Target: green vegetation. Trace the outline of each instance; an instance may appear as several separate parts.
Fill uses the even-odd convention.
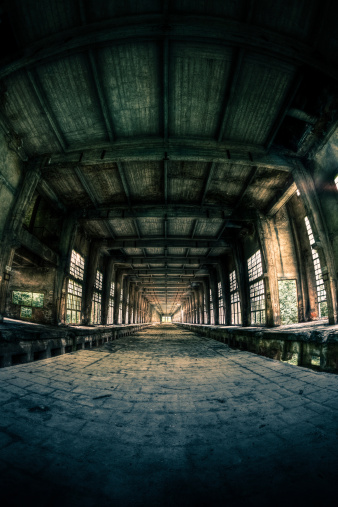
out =
[[[12,297],[12,301],[14,305],[15,304],[27,306],[32,306],[32,293],[30,292],[25,292],[13,291]]]
[[[43,307],[44,303],[44,294],[40,293],[33,293],[32,296],[32,306],[35,307]]]
[[[298,316],[297,293],[296,280],[278,280],[279,296],[281,316],[281,321],[282,325],[292,324],[298,322]]]
[[[20,317],[25,318],[31,318],[32,316],[32,308],[30,307],[26,307],[22,306],[20,312]]]

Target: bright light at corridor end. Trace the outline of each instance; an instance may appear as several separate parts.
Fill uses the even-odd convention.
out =
[[[172,320],[171,316],[162,316],[161,321],[163,323],[171,323],[172,321]]]

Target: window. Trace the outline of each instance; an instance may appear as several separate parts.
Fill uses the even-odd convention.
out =
[[[93,294],[92,305],[92,309],[91,320],[92,324],[100,324],[101,322],[101,307],[102,297],[100,293],[96,291],[95,290]]]
[[[172,319],[171,316],[162,316],[162,322],[166,322],[171,323]]]
[[[235,270],[230,273],[229,277],[230,287],[231,314],[231,325],[241,325],[241,306],[238,288]]]
[[[42,293],[23,292],[19,291],[12,291],[12,304],[21,306],[20,311],[20,318],[32,318],[33,314],[33,308],[42,308],[44,305],[44,294]]]
[[[328,314],[327,309],[326,294],[319,257],[317,251],[313,247],[315,241],[310,222],[308,218],[309,217],[305,217],[305,223],[310,243],[314,267],[316,284],[318,302],[319,314],[319,318],[327,317]]]
[[[248,270],[249,282],[255,282],[250,284],[250,295],[251,317],[251,325],[265,324],[265,294],[263,278],[263,268],[262,264],[261,251],[259,250],[248,259]]]
[[[334,180],[335,184],[338,190],[338,175],[337,175]]]
[[[259,281],[254,283],[250,285],[250,291],[251,313],[251,325],[260,324],[265,324],[265,301],[264,288],[264,284],[263,279]]]
[[[248,259],[248,268],[249,282],[250,282],[262,276],[263,272],[261,254],[260,250],[258,250],[255,254]]]
[[[110,288],[109,301],[108,308],[108,312],[107,323],[109,324],[113,324],[114,320],[114,302],[115,286],[114,282],[112,282]]]
[[[81,313],[82,291],[82,285],[74,280],[70,278],[68,281],[67,300],[66,323],[81,324]]]
[[[214,314],[213,305],[212,294],[211,290],[209,291],[210,297],[210,324],[213,325],[215,324]]]
[[[83,280],[84,274],[84,258],[78,253],[74,250],[72,250],[70,266],[69,272],[72,277],[79,280]]]
[[[82,291],[82,283],[84,276],[84,258],[79,253],[72,249],[69,271],[70,275],[68,282],[67,292],[66,315],[66,324],[80,324],[81,322]]]
[[[225,324],[225,317],[224,300],[223,295],[222,286],[221,282],[218,282],[218,294],[219,314],[219,324]]]
[[[91,323],[94,324],[101,324],[101,314],[102,294],[103,276],[101,272],[97,270],[96,275],[94,289],[92,302]]]

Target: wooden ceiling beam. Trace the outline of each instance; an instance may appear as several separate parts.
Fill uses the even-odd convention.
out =
[[[97,23],[91,23],[65,30],[34,43],[25,49],[24,55],[8,63],[8,58],[1,62],[0,79],[27,66],[32,67],[62,56],[78,52],[93,45],[97,47],[115,44],[120,41],[143,39],[163,40],[163,33],[170,27],[169,36],[171,40],[183,40],[216,42],[228,46],[235,46],[280,59],[297,65],[306,66],[314,69],[337,80],[338,76],[338,69],[334,62],[329,61],[325,58],[309,44],[260,26],[256,26],[251,23],[205,16],[177,14],[164,15],[159,13],[126,17],[117,17]]]

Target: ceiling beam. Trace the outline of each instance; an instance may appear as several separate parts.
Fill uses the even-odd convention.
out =
[[[131,204],[129,187],[126,179],[125,172],[123,166],[121,162],[117,162],[118,171],[119,173],[122,184],[126,197],[129,207]]]
[[[48,184],[45,180],[41,179],[40,180],[37,186],[37,190],[40,195],[44,198],[50,201],[51,204],[60,210],[64,212],[66,211],[66,207],[61,202],[54,191]]]
[[[239,49],[236,56],[232,71],[230,73],[231,78],[228,84],[225,95],[225,105],[221,120],[220,126],[217,138],[218,142],[222,141],[227,122],[229,118],[230,110],[233,97],[236,91],[238,82],[240,76],[242,64],[245,52],[243,49]]]
[[[334,62],[323,57],[318,50],[314,51],[313,46],[261,26],[256,26],[251,23],[205,16],[177,14],[173,15],[151,14],[126,17],[119,17],[96,23],[91,23],[66,30],[40,40],[25,48],[24,55],[8,63],[8,58],[1,62],[0,79],[27,66],[32,67],[42,64],[52,58],[56,58],[78,52],[93,45],[97,47],[110,45],[119,41],[143,39],[163,40],[163,34],[167,30],[166,26],[170,26],[170,40],[179,40],[204,41],[208,39],[209,43],[217,42],[223,44],[251,50],[265,55],[269,55],[294,64],[313,68],[333,78],[338,80],[338,70]]]
[[[273,125],[267,137],[265,144],[267,150],[269,150],[281,126],[284,119],[288,112],[297,93],[303,78],[303,74],[297,72],[289,87],[288,91],[281,107]]]
[[[174,256],[163,257],[165,256],[141,257],[134,256],[132,257],[126,257],[124,262],[130,264],[139,264],[144,263],[146,267],[149,264],[179,264],[183,265],[196,264],[206,264],[204,263],[213,264],[217,264],[220,262],[220,258],[218,256],[213,257],[193,256],[186,257]],[[139,269],[138,267],[134,269]]]
[[[199,140],[194,138],[169,140],[166,146],[163,138],[144,137],[137,140],[131,138],[127,141],[117,140],[113,143],[101,143],[90,146],[86,145],[70,148],[66,154],[53,154],[49,168],[56,164],[59,168],[63,163],[66,168],[76,164],[89,165],[136,161],[162,161],[165,155],[172,161],[183,161],[216,162],[232,165],[250,166],[254,164],[267,169],[290,172],[290,165],[287,159],[277,151],[271,151],[268,155],[264,146],[243,144],[237,142],[224,140],[220,143],[214,140]]]
[[[27,75],[30,83],[33,89],[37,99],[43,112],[46,116],[48,122],[55,136],[62,151],[66,152],[68,148],[68,145],[64,137],[57,120],[56,117],[51,108],[46,95],[42,87],[38,77],[36,73],[32,70],[27,70]]]
[[[224,206],[207,206],[193,205],[177,203],[177,205],[166,205],[160,204],[139,205],[135,205],[131,208],[125,206],[117,205],[108,207],[106,206],[99,206],[95,209],[82,209],[77,212],[77,216],[80,221],[93,221],[119,219],[130,219],[134,220],[138,218],[147,218],[172,219],[181,217],[195,219],[212,219],[216,218],[223,219],[231,216],[232,208],[228,208]],[[250,213],[244,213],[239,216],[239,220],[250,220]]]
[[[108,249],[129,248],[145,248],[149,247],[156,248],[172,247],[195,248],[230,248],[230,243],[224,239],[212,239],[214,238],[202,239],[176,238],[165,238],[161,237],[159,238],[144,238],[140,239],[136,238],[132,239],[116,239],[112,240],[108,239],[103,242],[104,243],[103,247]]]
[[[182,276],[194,276],[196,272],[200,275],[201,268],[182,268],[184,267],[172,268],[165,267],[159,268],[150,268],[144,267],[146,268],[135,268],[133,272],[133,276],[139,276],[144,277],[155,276],[159,274],[166,274],[170,275],[175,274]]]
[[[114,130],[112,122],[109,111],[107,105],[103,89],[99,75],[95,53],[92,49],[89,49],[88,54],[90,65],[95,86],[99,100],[100,107],[102,115],[103,116],[105,125],[110,143],[114,142]]]
[[[266,210],[266,215],[270,217],[274,216],[287,202],[296,192],[297,191],[297,187],[295,182],[289,182],[285,189],[274,198],[269,204]]]
[[[210,184],[214,176],[215,171],[216,167],[216,163],[214,162],[212,162],[209,169],[207,178],[204,185],[204,189],[203,194],[201,200],[201,206],[203,206],[205,199],[206,196],[210,186]]]
[[[234,215],[235,211],[239,208],[246,194],[250,187],[250,186],[254,180],[258,170],[258,167],[252,167],[246,180],[242,188],[241,194],[240,195],[236,202],[236,204],[233,210],[232,215]],[[218,238],[222,238],[221,237],[224,231],[228,226],[229,222],[229,218],[225,220],[223,225],[218,235]]]
[[[74,170],[81,184],[87,193],[90,199],[94,205],[95,207],[99,206],[99,199],[90,182],[85,176],[82,171],[80,167],[75,167]],[[105,226],[107,233],[113,238],[111,239],[115,239],[115,234],[113,229],[109,222],[107,221],[108,222],[104,222],[104,228]]]

